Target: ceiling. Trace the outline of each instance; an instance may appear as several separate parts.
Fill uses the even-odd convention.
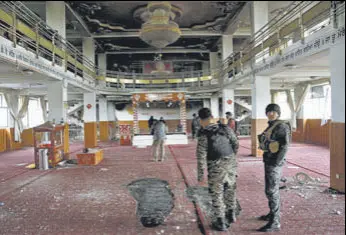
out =
[[[121,31],[133,29],[140,29],[142,22],[138,18],[136,13],[146,9],[147,1],[69,1],[70,6],[81,15],[88,25],[93,33],[106,30],[115,31]],[[179,24],[180,28],[194,28],[216,30],[222,30],[229,19],[233,17],[236,12],[240,10],[245,3],[245,1],[171,1],[170,3],[174,6],[182,10],[182,16],[175,22]],[[119,29],[113,29],[108,26],[120,26]],[[103,22],[103,26],[99,25]],[[100,28],[104,28],[101,31]]]
[[[0,60],[0,90],[9,88],[21,91],[23,94],[32,95],[47,95],[47,84],[58,80],[51,78],[44,74],[36,72],[37,71],[30,70],[23,66],[17,66],[14,64],[1,59]],[[68,93],[73,92],[83,93],[85,91],[78,87],[69,84],[68,89]]]

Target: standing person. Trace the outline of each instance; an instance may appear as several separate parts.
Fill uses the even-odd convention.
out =
[[[155,117],[151,116],[148,121],[149,130],[151,130],[154,120],[154,118]]]
[[[164,145],[166,138],[166,126],[164,122],[164,120],[163,120],[156,122],[156,123],[153,128],[154,131],[153,136],[153,149],[154,161],[163,161],[165,158],[165,149]],[[158,152],[160,152],[159,154],[159,158],[158,156]]]
[[[200,129],[196,153],[198,162],[206,158],[207,162],[208,176],[208,182],[209,192],[211,196],[213,209],[212,227],[217,230],[224,231],[230,227],[229,223],[235,222],[236,218],[236,171],[237,165],[235,156],[237,153],[239,146],[238,140],[233,131],[227,125],[215,123],[209,108],[203,108],[199,110],[198,114],[201,120],[202,129]],[[203,178],[203,169],[198,167],[198,179],[200,182]]]
[[[268,126],[263,133],[258,136],[260,144],[260,149],[264,150],[263,159],[265,171],[265,193],[269,203],[270,212],[266,215],[260,216],[260,220],[270,221],[264,226],[257,230],[263,232],[279,231],[281,226],[280,223],[280,198],[279,187],[282,171],[282,167],[284,164],[287,151],[290,140],[290,136],[291,132],[289,123],[278,119],[281,114],[280,106],[276,104],[269,104],[265,110],[268,120]]]
[[[226,112],[225,115],[226,113],[227,124],[234,132],[235,133],[237,134],[237,123],[235,119],[233,117],[231,112]]]
[[[198,132],[200,128],[200,122],[199,117],[196,117],[198,116],[194,113],[193,115],[192,126],[191,125],[192,129],[192,138],[195,139],[196,139]]]

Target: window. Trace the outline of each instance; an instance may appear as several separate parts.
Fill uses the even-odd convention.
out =
[[[304,117],[312,119],[330,119],[331,117],[331,89],[330,85],[320,85],[318,86],[312,87],[310,91],[310,94],[308,94],[307,98],[304,103]]]
[[[286,92],[279,92],[277,98],[277,104],[280,106],[281,110],[281,114],[280,119],[286,120],[290,120],[291,118],[291,111],[290,107],[288,103],[288,98]]]
[[[27,128],[31,128],[39,125],[43,123],[42,110],[40,104],[40,100],[37,98],[32,98],[29,100],[28,111],[24,118],[22,119],[24,126],[25,130]]]

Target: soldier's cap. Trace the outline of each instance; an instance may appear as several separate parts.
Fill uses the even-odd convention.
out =
[[[281,110],[280,106],[274,103],[272,103],[268,105],[267,106],[265,111],[267,115],[268,112],[274,111],[277,112],[278,115],[281,116]]]

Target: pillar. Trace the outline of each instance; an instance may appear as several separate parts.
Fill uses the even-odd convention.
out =
[[[116,137],[116,120],[117,122],[115,111],[115,107],[114,103],[109,101],[108,103],[107,101],[107,109],[109,128],[109,139],[112,140]]]
[[[108,114],[108,110],[107,99],[104,97],[100,97],[99,100],[99,125],[100,141],[108,141],[109,139],[109,131]]]
[[[209,53],[210,65],[210,70],[212,71],[216,69],[218,65],[218,57],[217,52],[211,52]]]
[[[252,4],[250,13],[251,15],[251,31],[252,35],[253,35],[265,25],[268,23],[269,14],[268,7],[268,1],[253,1]]]
[[[251,135],[251,152],[252,156],[261,157],[263,152],[258,149],[258,144],[257,135],[263,132],[267,125],[267,118],[265,113],[265,109],[268,104],[271,103],[270,78],[263,76],[258,76],[253,73],[252,102],[252,112]],[[251,25],[251,30],[252,36],[268,23],[269,12],[268,11],[268,1],[253,1],[251,7],[250,13]],[[254,60],[251,62],[256,63],[256,61]]]
[[[82,48],[83,52],[83,56],[87,58],[88,59],[88,63],[87,64],[84,60],[83,63],[84,65],[89,68],[93,70],[93,67],[95,63],[95,54],[94,39],[90,37],[85,37],[84,39],[83,37]],[[91,62],[92,64],[89,63]]]
[[[99,79],[99,85],[103,85],[105,88],[106,84],[106,80],[105,82],[107,67],[107,58],[106,54],[102,53],[103,54],[98,54],[97,58],[98,60],[98,66],[99,72],[98,70],[98,75],[102,77],[102,79]]]
[[[89,93],[85,93],[83,94],[84,104],[84,140],[85,148],[93,148],[97,146],[97,133],[96,112],[96,94],[95,92],[91,92]]]
[[[228,56],[232,54],[233,52],[233,35],[222,35],[222,61],[223,61],[228,58]]]
[[[66,19],[65,6],[65,2],[63,1],[46,1],[46,24],[59,32],[57,33],[65,39],[66,37]]]
[[[48,121],[52,121],[55,120],[55,123],[59,123],[63,120],[64,124],[66,122],[67,118],[67,111],[68,107],[67,100],[67,86],[69,84],[65,81],[59,81],[57,82],[52,82],[48,83],[47,87],[48,87],[47,93],[48,101],[48,107],[49,111],[48,116]]]
[[[210,105],[210,99],[203,99],[203,107],[205,108],[209,108],[209,110],[211,106]]]
[[[232,116],[235,117],[234,102],[234,89],[229,89],[224,88],[222,91],[222,118],[226,118],[226,117],[225,113],[229,111],[230,112],[234,115]]]
[[[106,74],[107,67],[107,63],[106,54],[104,53],[100,54],[98,54],[97,57],[98,61],[99,75],[105,76]]]
[[[332,119],[330,131],[330,141],[329,145],[330,151],[330,187],[345,193],[345,122],[345,52],[345,40],[341,40],[331,47],[329,56],[331,77],[331,105]]]
[[[268,5],[268,1],[253,1],[251,7],[250,13],[251,25],[251,31],[253,38],[257,32],[265,25],[268,23],[269,14]],[[259,58],[255,61],[256,63],[262,61],[265,56],[265,55],[261,58]],[[259,42],[254,45],[257,46],[262,43],[261,42],[260,40]],[[261,40],[265,40],[269,37],[265,37]]]
[[[183,132],[187,133],[187,123],[186,119],[187,121],[186,105],[186,100],[184,99],[182,99],[180,103],[180,124],[182,125],[183,131]]]
[[[263,152],[258,149],[258,144],[257,135],[263,132],[267,125],[267,118],[265,113],[265,109],[268,104],[271,103],[270,82],[270,78],[266,76],[260,76],[254,75],[253,81],[252,94],[252,111],[251,134],[251,141],[252,145],[251,152],[252,156],[261,157]]]
[[[233,52],[233,36],[231,35],[222,35],[222,62],[224,62]],[[224,78],[223,76],[223,81],[220,83],[222,84],[227,81],[228,81],[229,77],[229,73],[225,73]],[[226,70],[228,66],[228,64],[224,64],[225,67],[223,68]]]
[[[212,95],[210,102],[210,106],[211,112],[214,118],[217,119],[219,118],[219,96],[217,92],[216,94]]]

